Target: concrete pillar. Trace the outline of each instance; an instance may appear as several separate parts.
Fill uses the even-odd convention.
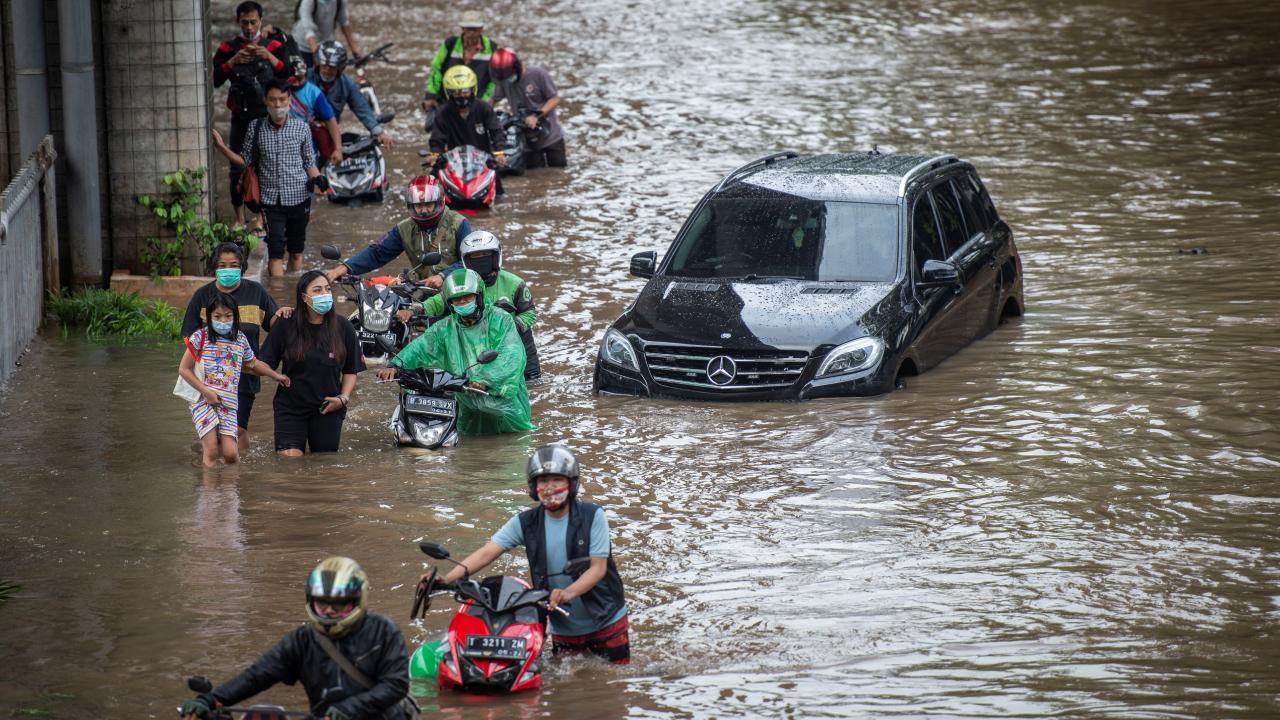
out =
[[[149,272],[140,258],[146,236],[160,236],[159,228],[150,212],[136,203],[139,195],[164,193],[163,176],[178,169],[206,167],[209,157],[209,119],[204,22],[204,0],[150,0],[143,5],[133,0],[104,0],[100,10],[103,34],[108,138],[108,190],[111,213],[113,266],[141,274]],[[198,252],[191,250],[186,264],[188,273],[198,269]],[[207,217],[209,210],[207,196],[201,213]]]
[[[104,280],[104,263],[99,180],[99,151],[94,59],[94,37],[91,0],[58,0],[58,11],[62,89],[63,127],[61,155],[65,163],[66,174],[60,179],[66,186],[67,198],[75,200],[67,204],[68,222],[66,227],[71,258],[72,283],[79,285],[102,285]]]
[[[36,150],[43,139],[50,131],[50,125],[46,63],[44,7],[42,0],[18,0],[11,4],[14,67],[19,130],[19,156],[24,159]]]

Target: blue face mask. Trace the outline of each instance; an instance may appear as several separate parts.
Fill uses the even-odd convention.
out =
[[[222,287],[227,288],[234,287],[241,279],[241,268],[218,268],[215,272],[217,284]]]
[[[311,307],[317,313],[323,315],[329,312],[333,306],[333,297],[331,293],[312,296],[311,301]]]
[[[211,323],[213,329],[218,335],[229,336],[234,326],[234,322],[221,322],[214,319]]]
[[[464,305],[456,305],[452,306],[454,311],[459,315],[463,317],[469,317],[475,313],[477,306],[476,302],[472,302]]]

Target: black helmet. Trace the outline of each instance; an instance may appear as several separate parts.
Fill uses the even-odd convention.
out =
[[[530,497],[535,501],[540,501],[536,488],[537,478],[548,475],[560,475],[570,478],[569,501],[576,497],[579,487],[579,467],[577,459],[567,447],[557,444],[550,444],[537,449],[530,457],[527,467],[527,478]]]
[[[320,43],[315,53],[315,65],[325,65],[335,67],[340,73],[344,70],[349,58],[347,49],[338,40],[327,40]]]

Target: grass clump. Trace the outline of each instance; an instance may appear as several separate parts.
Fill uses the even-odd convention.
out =
[[[143,299],[135,293],[121,293],[107,289],[83,288],[71,292],[61,289],[49,293],[48,310],[63,325],[64,331],[71,327],[82,327],[91,339],[119,338],[124,339],[137,338],[176,339],[181,336],[181,320],[176,309],[163,301]]]

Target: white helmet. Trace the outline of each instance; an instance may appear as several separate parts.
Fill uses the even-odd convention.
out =
[[[460,254],[464,267],[477,271],[487,283],[492,283],[501,267],[502,263],[502,254],[499,239],[492,233],[481,229],[470,233],[464,237],[459,247]],[[484,263],[484,267],[477,267],[467,260],[469,256],[481,252],[494,252],[494,259],[492,263]]]

